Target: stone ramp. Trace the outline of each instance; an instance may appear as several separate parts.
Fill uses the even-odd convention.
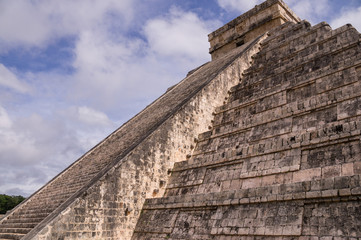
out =
[[[147,199],[132,239],[220,239],[224,240],[253,239],[356,239],[361,237],[361,146],[360,142],[361,122],[361,48],[360,35],[350,24],[333,31],[326,22],[312,27],[304,21],[298,24],[288,23],[269,32],[267,39],[261,43],[262,49],[253,58],[253,63],[240,80],[229,92],[228,102],[216,110],[211,130],[200,135],[191,159],[175,164],[164,198]]]
[[[157,159],[160,163],[151,160],[160,148],[168,147],[166,154],[179,156],[183,159],[188,153],[194,137],[206,128],[202,123],[206,123],[214,110],[214,104],[220,104],[231,85],[231,81],[222,82],[233,68],[237,68],[237,73],[241,72],[249,66],[250,57],[258,48],[259,37],[223,57],[202,66],[191,73],[186,78],[155,101],[66,169],[0,221],[0,239],[38,239],[41,231],[48,237],[56,239],[61,238],[115,238],[121,234],[114,225],[120,226],[126,234],[131,234],[132,230],[131,226],[136,220],[139,206],[142,206],[145,196],[157,195],[159,191],[156,187],[154,191],[148,188],[156,186],[160,189],[165,183],[168,169],[176,159],[167,160]],[[162,134],[165,130],[169,134],[174,134],[169,129],[176,131],[181,130],[188,133],[171,140],[172,147],[161,145],[171,137]],[[103,183],[98,179],[113,178],[110,182],[106,180],[114,189],[105,190],[99,186]],[[135,174],[131,178],[127,178],[125,173],[114,173],[123,163],[124,172]],[[86,213],[99,213],[106,223],[102,224],[95,220],[100,216],[92,216]],[[138,149],[132,156],[135,149],[140,147],[147,151],[146,156],[142,156]],[[154,178],[154,182],[143,182],[148,175]],[[178,117],[182,122],[184,130],[177,125]],[[157,139],[149,141],[151,135],[156,135]],[[215,87],[219,92],[210,94],[207,90],[213,92]],[[136,164],[136,168],[129,168],[130,164]],[[157,175],[153,172],[155,168],[159,168]],[[129,158],[136,158],[134,163]],[[61,220],[66,217],[72,220]],[[113,216],[115,210],[118,216]],[[240,62],[234,65],[235,60]],[[106,200],[108,205],[103,204]],[[142,193],[140,197],[138,191]],[[188,125],[184,122],[189,121]]]

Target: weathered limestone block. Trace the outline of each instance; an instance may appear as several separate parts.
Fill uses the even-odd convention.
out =
[[[248,235],[287,236],[300,236],[303,216],[303,203],[294,202],[289,204],[285,202],[278,203],[253,204],[234,206],[219,207],[216,215],[218,215],[212,230],[214,235]]]
[[[360,215],[361,211],[361,205],[360,201],[352,201],[350,202],[336,202],[316,203],[312,203],[305,205],[303,224],[303,228],[302,231],[304,235],[327,236],[333,238],[340,237],[341,239],[348,235],[351,239],[361,236],[361,221],[360,223],[361,217]]]
[[[225,54],[231,50],[248,42],[253,40],[258,36],[286,22],[299,22],[300,20],[286,4],[281,0],[269,0],[259,5],[235,19],[208,35],[209,41],[211,46],[210,51],[213,60]]]

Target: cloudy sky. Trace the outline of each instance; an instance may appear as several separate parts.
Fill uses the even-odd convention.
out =
[[[209,60],[207,34],[263,1],[253,0],[62,0],[0,0],[0,193],[28,196],[127,120],[163,93],[167,88],[183,79],[187,72]],[[361,0],[284,0],[302,19],[307,19],[313,24],[323,21],[329,22],[334,29],[349,22],[361,31]]]

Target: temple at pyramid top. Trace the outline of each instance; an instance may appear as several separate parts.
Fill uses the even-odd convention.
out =
[[[212,60],[216,59],[233,49],[255,39],[255,38],[268,31],[287,22],[299,22],[302,20],[281,0],[268,0],[259,5],[257,5],[252,9],[236,18],[208,35],[210,45],[210,49],[209,51],[212,57]]]

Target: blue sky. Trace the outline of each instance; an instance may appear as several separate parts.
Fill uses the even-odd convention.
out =
[[[0,0],[0,193],[29,195],[40,187],[126,121],[163,93],[167,88],[183,79],[187,72],[209,60],[207,34],[263,1],[253,0],[78,0]],[[323,21],[329,22],[334,29],[349,22],[361,31],[361,0],[342,1],[338,0],[284,0],[302,19],[307,19],[313,24]]]

